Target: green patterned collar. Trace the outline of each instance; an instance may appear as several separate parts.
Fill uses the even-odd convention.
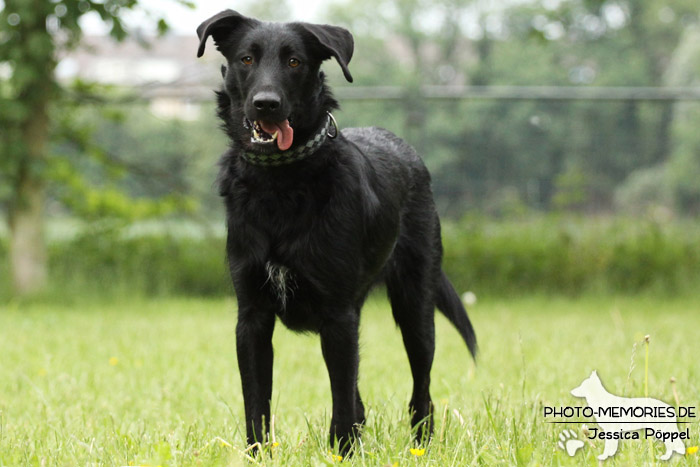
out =
[[[305,159],[315,153],[325,142],[327,138],[333,139],[337,136],[339,131],[335,120],[331,113],[327,112],[328,116],[325,123],[315,135],[304,144],[292,149],[276,153],[266,154],[260,154],[252,152],[243,152],[243,157],[249,164],[266,167],[274,167],[288,164]]]

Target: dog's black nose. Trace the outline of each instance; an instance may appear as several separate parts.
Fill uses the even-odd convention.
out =
[[[281,105],[281,99],[279,95],[273,92],[266,91],[262,92],[259,92],[253,96],[253,104],[256,109],[260,111],[275,111],[279,109]]]

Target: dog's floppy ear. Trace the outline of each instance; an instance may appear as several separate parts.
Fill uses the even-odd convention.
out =
[[[203,55],[207,38],[212,35],[217,45],[237,28],[243,25],[251,25],[256,23],[257,21],[251,18],[246,17],[233,10],[227,9],[217,14],[200,24],[197,29],[197,33],[200,41],[198,50],[197,57],[201,57]]]
[[[348,68],[348,64],[352,57],[354,49],[354,40],[352,34],[347,30],[341,27],[329,25],[321,25],[305,23],[296,23],[299,27],[303,29],[314,42],[322,54],[320,58],[323,60],[333,57],[337,60],[347,81],[352,83],[353,79]]]

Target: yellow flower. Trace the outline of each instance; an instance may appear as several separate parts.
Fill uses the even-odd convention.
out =
[[[109,364],[112,366],[116,366],[118,363],[118,358],[116,357],[111,357],[109,360]]]
[[[410,453],[415,456],[418,457],[423,456],[425,453],[425,448],[420,449],[416,448],[410,448]]]
[[[333,454],[330,450],[329,452],[331,455],[332,460],[335,462],[340,462],[344,459],[343,458],[342,456]]]
[[[699,448],[698,446],[691,446],[686,449],[686,454],[691,455],[697,453]]]

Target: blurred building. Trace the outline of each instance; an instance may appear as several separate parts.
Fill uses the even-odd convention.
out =
[[[117,42],[109,36],[84,36],[80,47],[61,58],[57,70],[58,80],[67,81],[78,79],[123,87],[146,99],[152,112],[162,118],[175,118],[185,120],[196,120],[200,113],[200,102],[204,96],[212,101],[212,90],[220,86],[219,67],[211,63],[217,56],[197,58],[198,38],[194,35],[168,35],[158,38],[141,36],[134,34],[122,42]]]

